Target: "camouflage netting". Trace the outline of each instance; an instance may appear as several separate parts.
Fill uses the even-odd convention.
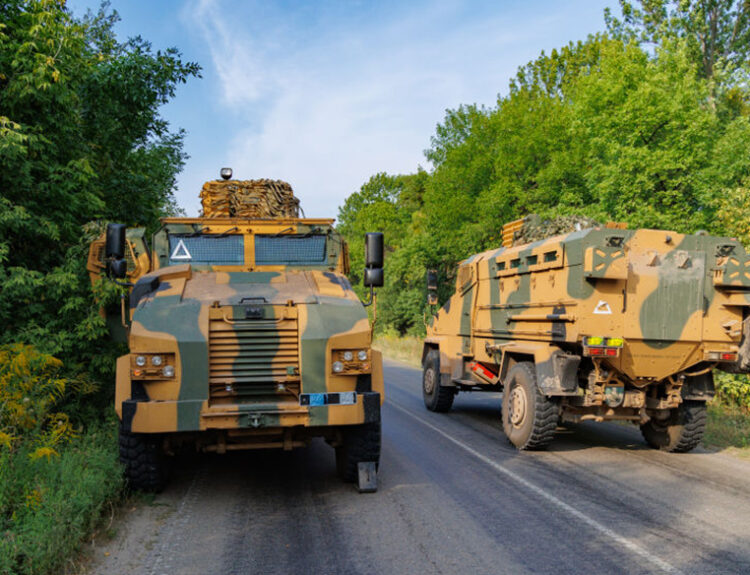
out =
[[[537,241],[551,237],[572,232],[583,229],[601,226],[601,224],[593,219],[582,216],[560,216],[547,220],[541,220],[536,214],[525,218],[522,228],[514,233],[513,238],[514,245],[520,245]]]
[[[260,179],[262,180],[232,181],[211,181],[204,184],[200,194],[203,210],[202,217],[214,218],[223,217],[232,217],[256,219],[299,218],[299,200],[294,195],[290,184],[279,180]]]

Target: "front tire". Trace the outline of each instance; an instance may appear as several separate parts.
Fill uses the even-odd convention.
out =
[[[684,453],[693,450],[701,442],[705,429],[707,418],[706,402],[686,400],[678,407],[673,409],[665,420],[652,419],[640,426],[643,437],[652,448],[675,453]]]
[[[456,392],[455,388],[441,385],[440,366],[440,355],[438,349],[432,349],[428,353],[425,359],[424,364],[422,388],[424,403],[428,410],[436,412],[446,412],[450,410],[455,397]]]
[[[168,464],[161,447],[160,437],[147,434],[136,434],[126,431],[121,427],[119,433],[120,462],[124,465],[124,473],[130,487],[135,489],[152,492],[159,492],[165,487],[168,477]]]
[[[530,362],[521,362],[512,367],[508,373],[505,384],[501,410],[503,429],[509,441],[520,450],[538,450],[546,448],[553,438],[556,429],[559,416],[559,405],[557,401],[542,394],[538,389],[534,364]]]
[[[381,423],[379,422],[349,426],[342,428],[342,444],[336,448],[336,465],[339,476],[346,482],[356,482],[358,478],[358,463],[363,462],[375,462],[377,470],[379,464],[381,445]]]

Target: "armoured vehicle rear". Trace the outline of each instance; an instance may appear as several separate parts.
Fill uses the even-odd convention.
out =
[[[423,396],[428,410],[448,411],[458,391],[503,391],[502,424],[508,438],[518,449],[539,449],[550,443],[559,421],[626,420],[639,424],[646,442],[655,448],[684,453],[699,444],[706,423],[706,402],[714,395],[713,368],[742,373],[750,369],[750,256],[737,240],[700,234],[692,235],[649,229],[629,230],[617,225],[598,226],[519,245],[513,243],[527,222],[521,220],[504,226],[504,247],[474,255],[459,264],[455,292],[429,325],[423,351]]]
[[[157,490],[165,484],[167,455],[185,445],[219,453],[240,449],[269,448],[290,449],[308,444],[313,437],[322,437],[335,448],[338,471],[345,480],[357,480],[362,465],[377,467],[380,450],[380,407],[384,397],[381,354],[371,348],[371,328],[366,311],[345,276],[349,266],[347,245],[333,227],[333,219],[300,218],[298,202],[287,183],[269,180],[208,182],[202,190],[203,215],[198,218],[166,218],[148,246],[143,229],[110,224],[106,236],[92,243],[88,266],[94,280],[107,272],[114,278],[127,279],[129,311],[123,315],[130,352],[118,359],[115,407],[121,421],[120,436],[121,458],[132,486]],[[382,234],[368,234],[368,286],[382,285]]]

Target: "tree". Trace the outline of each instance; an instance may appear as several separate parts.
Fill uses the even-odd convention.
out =
[[[112,220],[156,226],[159,217],[174,209],[173,192],[176,174],[184,162],[181,131],[173,132],[159,114],[159,106],[174,96],[176,86],[199,74],[198,64],[182,62],[178,50],[155,51],[140,37],[118,43],[113,30],[118,14],[105,8],[82,19],[74,18],[63,2],[48,0],[11,0],[0,4],[0,324],[0,343],[19,341],[36,344],[42,351],[60,356],[68,366],[103,368],[112,362],[102,351],[108,345],[100,339],[106,331],[84,269],[88,238],[83,225],[93,220]]]
[[[620,0],[622,20],[616,19],[608,8],[604,13],[609,33],[626,40],[634,39],[640,43],[659,45],[664,38],[680,38],[685,40],[693,57],[699,62],[703,76],[708,79],[713,79],[719,65],[727,67],[730,73],[745,65],[750,54],[750,0],[641,0],[636,4],[626,0]]]
[[[500,247],[502,224],[534,212],[546,218],[562,215],[582,215],[601,221],[616,220],[630,225],[690,232],[700,229],[746,237],[746,214],[736,206],[747,204],[747,184],[750,179],[750,123],[737,102],[747,98],[747,87],[733,86],[737,99],[712,94],[727,94],[724,75],[707,79],[686,37],[662,37],[659,44],[646,50],[633,39],[600,34],[545,54],[520,68],[506,95],[499,97],[496,108],[463,106],[447,111],[425,154],[434,168],[418,176],[423,191],[418,209],[406,208],[400,186],[408,177],[378,175],[347,200],[342,215],[342,231],[359,251],[366,226],[380,225],[388,229],[387,285],[381,293],[381,327],[391,327],[402,333],[419,331],[424,303],[424,270],[438,268],[441,280],[440,298],[443,302],[452,291],[457,263],[471,254]]]

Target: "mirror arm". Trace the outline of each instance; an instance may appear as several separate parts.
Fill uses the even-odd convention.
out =
[[[374,288],[371,284],[370,288],[370,292],[369,299],[367,302],[362,302],[364,307],[368,307],[373,304],[375,297]]]

